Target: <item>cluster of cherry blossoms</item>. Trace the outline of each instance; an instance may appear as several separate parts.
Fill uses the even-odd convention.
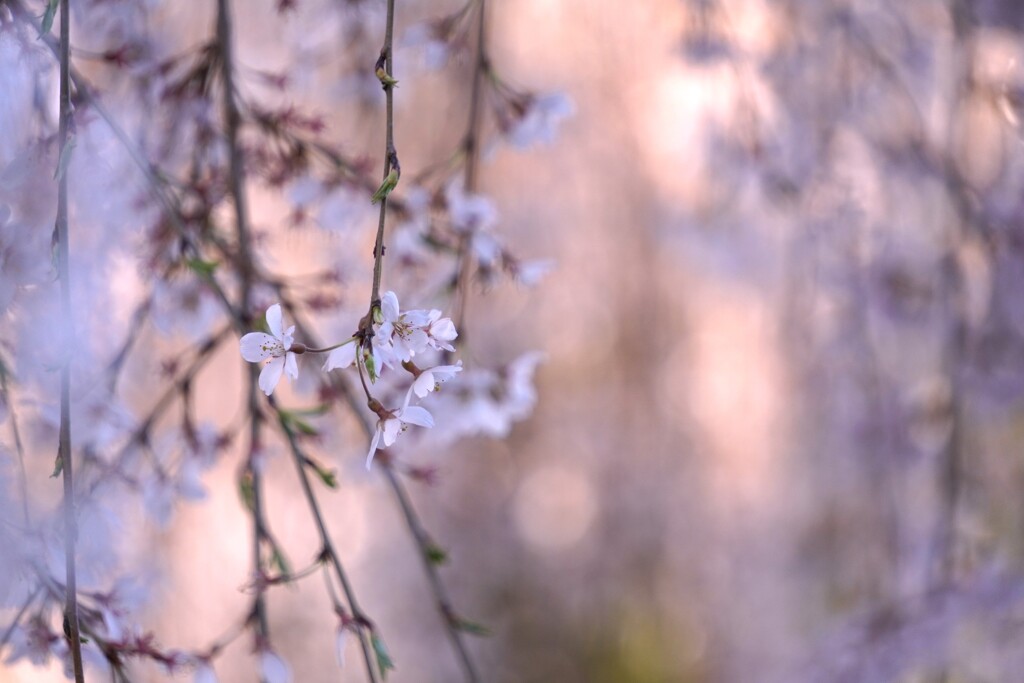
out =
[[[308,353],[328,353],[322,369],[327,372],[356,365],[371,409],[378,418],[367,456],[368,469],[379,446],[390,447],[411,424],[427,428],[435,426],[432,414],[421,406],[411,404],[414,399],[422,399],[463,370],[461,362],[419,367],[414,360],[431,352],[454,353],[452,343],[458,336],[454,323],[437,309],[427,310],[420,309],[401,311],[396,293],[388,291],[372,311],[372,323],[369,330],[361,330],[345,341],[323,349],[314,349],[294,341],[295,325],[284,329],[281,304],[274,304],[265,312],[268,332],[250,332],[240,339],[240,352],[247,362],[258,363],[267,360],[259,376],[259,386],[267,396],[271,395],[285,373],[294,380],[298,378],[297,355]],[[400,407],[389,409],[371,395],[363,377],[364,371],[373,384],[385,369],[407,371],[413,378]]]

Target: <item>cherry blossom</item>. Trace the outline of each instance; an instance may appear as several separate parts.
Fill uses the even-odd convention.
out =
[[[290,351],[293,343],[293,334],[295,327],[291,326],[284,331],[282,325],[282,313],[280,304],[274,304],[267,309],[266,320],[271,334],[260,332],[252,332],[244,335],[240,341],[240,351],[246,361],[254,363],[270,358],[270,362],[265,365],[259,376],[259,387],[267,396],[271,395],[280,380],[283,373],[287,373],[293,380],[298,378],[298,371],[295,353]]]
[[[458,361],[455,365],[443,365],[421,370],[408,391],[403,405],[407,407],[413,393],[422,398],[426,397],[428,393],[438,390],[441,384],[449,380],[462,370],[462,362]]]
[[[409,424],[430,428],[434,426],[433,416],[424,408],[417,406],[406,406],[396,411],[392,412],[381,409],[378,413],[379,417],[367,456],[366,464],[367,470],[371,467],[374,456],[382,441],[385,448],[393,445],[400,434],[406,430]]]
[[[556,139],[558,127],[562,120],[574,115],[575,106],[572,100],[562,92],[536,96],[529,96],[521,113],[507,132],[507,138],[512,145],[523,150],[537,144],[550,144]]]
[[[498,212],[492,201],[486,196],[465,191],[460,182],[453,182],[446,187],[445,197],[450,219],[454,228],[460,232],[472,232],[480,230],[487,230],[498,223]]]

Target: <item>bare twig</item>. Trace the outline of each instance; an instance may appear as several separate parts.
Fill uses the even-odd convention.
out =
[[[394,142],[393,92],[395,83],[391,77],[393,73],[393,36],[395,5],[394,0],[388,0],[384,43],[377,64],[377,70],[386,98],[386,135],[383,176],[382,182],[386,183],[391,172],[400,173],[400,166]],[[374,249],[374,262],[373,281],[370,305],[371,310],[379,305],[380,299],[379,291],[382,273],[382,264],[384,252],[384,236],[388,199],[386,191],[380,199],[379,219]]]
[[[60,402],[59,455],[63,477],[63,495],[66,579],[64,616],[76,683],[84,683],[84,675],[78,614],[75,551],[77,529],[72,454],[71,450],[70,395],[71,343],[73,338],[69,275],[68,160],[71,150],[69,142],[72,111],[70,95],[70,23],[69,0],[60,0],[59,98],[58,165],[58,202],[55,228],[58,252],[58,264],[63,332]]]
[[[373,629],[373,624],[359,606],[357,597],[328,532],[317,500],[310,484],[308,474],[305,467],[306,457],[302,451],[292,428],[272,397],[269,398],[270,404],[277,411],[279,424],[287,439],[308,506],[314,518],[320,537],[323,555],[328,559],[347,599],[358,629],[359,639],[368,674],[372,682],[376,683],[378,679],[373,661],[368,635]]]
[[[488,69],[488,61],[485,38],[486,18],[486,0],[478,0],[476,50],[466,132],[462,142],[465,159],[463,181],[463,188],[466,193],[474,193],[478,185],[477,169],[479,161],[481,111],[484,77]],[[457,268],[455,280],[456,295],[455,322],[464,346],[466,334],[466,312],[472,268],[472,233],[468,231],[460,237],[457,255]]]
[[[456,652],[466,680],[475,683],[481,680],[465,642],[461,621],[454,609],[446,587],[441,579],[437,566],[429,559],[435,547],[392,464],[391,459],[383,450],[376,460],[384,470],[393,494],[402,510],[406,525],[415,543],[434,598],[450,641]],[[373,434],[374,426],[362,409],[364,403],[340,377],[329,374],[327,379],[333,391],[342,397],[355,415],[359,417],[359,422],[368,438]],[[296,327],[302,337],[315,346],[321,345],[311,327],[302,320],[296,307],[288,299],[282,288],[278,288],[278,293],[284,307],[295,321]]]
[[[223,90],[224,115],[229,157],[231,194],[234,203],[238,244],[240,255],[241,296],[238,311],[243,321],[248,321],[250,313],[253,260],[245,185],[244,162],[238,140],[241,119],[235,98],[232,29],[229,0],[218,0],[217,29]],[[247,412],[250,425],[249,470],[252,474],[254,542],[253,559],[256,576],[262,574],[262,540],[268,537],[263,506],[260,468],[252,465],[253,456],[260,451],[261,415],[258,402],[257,366],[246,363],[248,374],[247,399]],[[254,609],[258,629],[257,638],[263,639],[268,637],[268,622],[265,602],[261,591],[256,597]]]

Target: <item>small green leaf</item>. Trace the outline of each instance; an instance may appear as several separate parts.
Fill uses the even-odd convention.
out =
[[[381,66],[375,70],[375,74],[378,79],[385,88],[397,85],[398,81],[395,79]]]
[[[54,174],[54,180],[58,181],[65,175],[74,149],[76,145],[74,139],[68,139],[61,150],[57,167]]]
[[[490,630],[485,626],[479,623],[463,619],[457,619],[455,623],[456,628],[469,634],[481,637],[487,637],[491,635]]]
[[[311,408],[297,409],[291,411],[293,414],[308,417],[314,417],[324,415],[329,411],[331,407],[329,403],[325,403]]]
[[[317,475],[325,485],[334,490],[338,486],[336,472],[323,466],[311,458],[306,458],[306,461],[309,466],[313,468]]]
[[[433,565],[444,565],[448,560],[448,554],[443,548],[430,541],[424,549],[427,558]]]
[[[281,574],[285,576],[291,576],[291,570],[290,565],[286,557],[275,542],[272,549],[271,564],[276,567]]]
[[[293,414],[291,418],[291,425],[302,434],[309,436],[315,436],[319,434],[318,429],[306,421]]]
[[[381,673],[382,678],[386,678],[388,671],[396,668],[383,640],[375,632],[371,637],[371,643],[376,656],[378,667]]]
[[[298,432],[307,436],[315,436],[319,434],[317,428],[301,418],[298,412],[283,409],[279,409],[279,412],[281,420],[289,430]]]
[[[63,470],[63,458],[59,452],[55,460],[54,469],[49,478],[56,478],[60,476]]]
[[[251,472],[246,471],[240,478],[239,483],[239,491],[241,499],[246,509],[251,512],[255,510],[255,495],[253,478]]]
[[[188,267],[197,274],[207,278],[211,277],[216,269],[219,265],[219,263],[215,261],[207,261],[193,257],[186,262]]]
[[[389,195],[395,188],[399,181],[400,174],[397,168],[392,168],[379,187],[371,198],[371,203],[375,204],[381,201]]]
[[[39,37],[41,38],[50,33],[58,7],[59,0],[49,0],[46,8],[41,20],[41,24]]]
[[[377,378],[377,374],[373,355],[364,349],[363,355],[364,363],[369,375],[371,382],[375,382]]]

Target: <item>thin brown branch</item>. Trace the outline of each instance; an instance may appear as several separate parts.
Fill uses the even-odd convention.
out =
[[[234,204],[238,245],[240,256],[241,293],[238,311],[243,321],[248,321],[250,314],[253,258],[247,200],[245,192],[245,169],[239,139],[241,119],[235,97],[232,28],[229,0],[218,0],[217,29],[223,91],[224,116],[229,158],[230,189]],[[249,467],[252,476],[253,504],[253,562],[256,575],[262,575],[262,540],[268,537],[263,505],[262,486],[260,468],[252,465],[253,456],[260,451],[261,414],[258,402],[258,367],[247,363],[248,381],[246,401],[248,418],[250,426]],[[265,602],[261,591],[256,598],[254,608],[257,626],[257,639],[268,638],[269,628]]]
[[[463,178],[463,188],[466,193],[474,193],[478,186],[478,173],[481,120],[484,78],[488,69],[488,59],[486,51],[486,0],[478,0],[476,47],[467,125],[463,143],[465,162]],[[473,267],[472,248],[472,233],[468,232],[460,236],[457,258],[457,269],[455,279],[456,302],[454,323],[462,339],[460,344],[465,345],[467,308],[470,283]]]
[[[393,40],[395,5],[395,0],[388,0],[387,5],[385,36],[384,42],[377,65],[378,75],[382,83],[386,98],[386,136],[382,182],[386,183],[389,175],[393,170],[400,174],[400,167],[394,141],[394,125],[393,98],[394,82],[391,76],[394,72],[393,67]],[[384,233],[386,220],[388,197],[386,192],[380,201],[379,219],[374,249],[374,262],[373,281],[370,304],[370,313],[380,302],[380,288],[384,251]],[[368,326],[372,325],[372,314]],[[383,68],[384,74],[379,73]]]
[[[302,451],[295,434],[284,415],[277,406],[274,398],[270,397],[270,404],[277,411],[280,428],[286,436],[307,504],[313,516],[319,533],[323,554],[329,561],[344,592],[357,626],[360,644],[368,674],[372,682],[376,683],[378,679],[368,635],[373,631],[373,624],[362,610],[353,587],[342,564],[328,532],[319,504],[311,487],[308,474],[305,467],[306,457]]]
[[[77,531],[70,414],[71,349],[73,336],[69,278],[68,159],[71,151],[70,132],[72,114],[70,92],[70,21],[69,0],[60,0],[59,99],[58,163],[58,202],[55,229],[57,240],[63,339],[60,398],[59,456],[63,478],[63,497],[66,583],[64,616],[76,683],[85,683],[81,649],[81,639],[78,611],[75,550]]]
[[[481,680],[466,645],[460,620],[452,605],[451,599],[435,564],[429,560],[434,546],[401,481],[394,470],[391,461],[384,451],[379,451],[376,460],[384,470],[390,487],[402,511],[406,525],[417,547],[429,585],[446,631],[459,660],[466,680],[472,683],[477,683]],[[362,407],[363,403],[340,377],[329,374],[327,379],[332,390],[343,398],[353,413],[357,416],[367,438],[373,435],[374,427]],[[299,334],[310,343],[316,346],[321,345],[311,327],[302,320],[296,307],[288,299],[282,288],[278,288],[278,293],[283,305],[294,321]]]

